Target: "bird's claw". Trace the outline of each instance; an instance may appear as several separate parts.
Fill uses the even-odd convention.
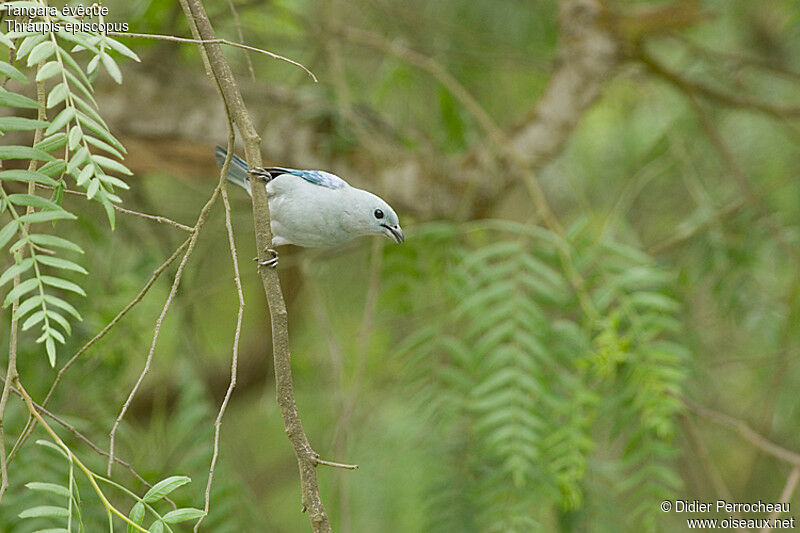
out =
[[[261,168],[255,168],[250,171],[250,174],[256,179],[265,182],[270,182],[271,176],[265,169]]]
[[[272,257],[266,260],[260,261],[258,257],[253,259],[258,262],[259,267],[266,266],[266,267],[275,268],[277,267],[279,257],[277,251],[271,248],[266,248],[265,252],[270,254]]]

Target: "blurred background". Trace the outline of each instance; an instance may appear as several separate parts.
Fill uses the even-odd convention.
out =
[[[659,511],[660,500],[788,501],[797,506],[797,459],[779,460],[763,448],[766,441],[800,453],[800,230],[800,5],[795,0],[670,2],[621,0],[233,1],[204,2],[219,37],[270,50],[301,62],[317,75],[319,84],[298,68],[256,53],[224,48],[263,139],[265,163],[328,170],[385,198],[401,216],[406,243],[367,238],[337,250],[310,251],[288,247],[281,252],[280,275],[288,305],[296,397],[309,440],[324,459],[359,464],[358,471],[319,468],[320,490],[335,531],[668,531],[683,526],[685,516]],[[185,473],[194,481],[175,495],[179,503],[201,507],[211,454],[213,422],[228,384],[237,303],[222,207],[214,206],[161,331],[152,369],[120,429],[118,453],[150,481]],[[120,61],[125,81],[120,87],[102,73],[96,81],[101,114],[129,151],[124,163],[134,171],[123,206],[193,225],[218,180],[212,148],[227,141],[223,108],[193,45],[123,37],[143,62]],[[257,273],[250,202],[243,190],[230,191],[245,301],[237,386],[225,417],[207,531],[308,531],[308,517],[301,513],[297,465],[275,401],[268,313]],[[174,227],[120,214],[112,232],[100,207],[69,196],[64,202],[85,216],[61,229],[85,249],[87,300],[76,304],[84,316],[58,357],[62,363],[116,315],[187,236]],[[49,407],[106,448],[109,430],[143,365],[176,266],[172,266],[135,308],[67,373]],[[24,482],[63,476],[63,462],[29,442],[11,467],[11,488],[0,510],[2,531],[31,531],[43,525],[15,519],[29,497]],[[170,0],[107,0],[111,21],[128,21],[131,32],[191,36],[179,4]],[[20,349],[20,374],[34,398],[43,398],[56,374],[27,333]],[[26,420],[25,407],[13,400],[5,432],[16,436]],[[75,441],[88,463],[104,470],[105,463]],[[142,490],[122,468],[114,478]]]

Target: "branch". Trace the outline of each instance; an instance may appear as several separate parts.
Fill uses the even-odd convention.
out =
[[[224,39],[215,38],[209,39],[191,39],[168,35],[113,32],[106,32],[110,35],[122,37],[140,38],[169,41],[182,43],[201,44],[205,45],[212,44],[224,44],[233,47],[251,51],[266,55],[275,59],[287,62],[302,69],[311,77],[314,82],[318,82],[317,77],[306,67],[298,62],[266,50],[234,42]]]
[[[800,465],[793,468],[788,477],[787,481],[781,494],[779,502],[783,504],[790,501],[800,479]],[[769,516],[768,521],[769,524],[775,524],[775,519],[781,514],[777,511],[773,511]],[[761,533],[767,533],[773,529],[770,525],[761,529]]]
[[[222,419],[237,382],[239,346],[244,307],[244,298],[231,218],[231,211],[226,188],[223,184],[221,195],[225,213],[225,224],[233,266],[234,276],[234,283],[238,299],[238,308],[233,343],[230,372],[230,381],[214,424],[213,450],[205,494],[204,510],[205,514],[195,523],[194,532],[199,531],[200,525],[209,512],[212,482],[219,453],[219,442]],[[229,137],[226,157],[220,172],[220,181],[224,183],[234,151],[235,143],[235,136],[233,125],[228,121]]]
[[[311,447],[302,426],[294,397],[290,358],[287,311],[276,269],[260,269],[271,318],[274,362],[277,398],[286,431],[297,458],[300,475],[303,507],[308,510],[313,530],[317,532],[330,532],[331,528],[320,496],[315,467],[317,456]],[[203,43],[215,83],[220,89],[227,110],[243,137],[248,168],[262,167],[260,148],[261,140],[244,104],[239,89],[219,44],[200,0],[180,0],[190,24],[195,24]],[[252,201],[256,242],[260,260],[266,260],[266,249],[271,246],[272,238],[266,190],[252,181]]]
[[[32,404],[39,413],[44,415],[63,427],[99,455],[106,457],[110,456],[109,452],[101,448],[71,424],[48,410],[43,406],[31,400]],[[131,464],[115,456],[114,461],[125,468],[139,481],[149,488],[153,485],[148,482],[133,468]],[[4,383],[9,383],[9,387],[10,391],[19,397],[24,400],[24,396],[22,392],[11,384],[5,377],[0,376],[0,380]],[[175,508],[175,503],[167,498]],[[34,420],[39,421],[34,416]]]
[[[109,451],[110,455],[107,466],[107,475],[110,475],[114,457],[116,432],[132,401],[150,368],[159,337],[161,325],[177,292],[186,265],[192,253],[210,210],[216,200],[222,186],[222,181],[215,188],[207,203],[203,206],[188,242],[185,253],[177,269],[170,292],[155,323],[153,337],[149,351],[146,358],[144,366],[135,384],[123,405],[113,425],[109,435],[110,440]]]
[[[176,228],[186,232],[192,232],[193,228],[164,216],[160,215],[154,215],[124,208],[116,204],[113,204],[114,209],[118,212],[138,217],[160,223],[171,225]],[[88,196],[85,192],[64,188],[63,192],[67,194],[84,197]],[[39,184],[38,187],[49,190],[54,190],[55,188],[51,186]]]
[[[681,401],[693,412],[702,417],[710,419],[727,426],[735,430],[745,439],[761,450],[777,458],[787,462],[795,466],[800,466],[800,454],[782,447],[770,441],[753,430],[744,422],[724,413],[718,412],[695,403],[684,397],[680,397]]]
[[[686,93],[694,95],[699,95],[718,102],[726,106],[755,110],[778,119],[795,118],[800,116],[800,106],[782,106],[719,90],[713,87],[682,76],[664,66],[657,60],[642,50],[638,53],[638,59],[655,74],[670,82]]]

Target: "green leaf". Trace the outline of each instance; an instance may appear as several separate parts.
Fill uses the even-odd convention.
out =
[[[62,47],[59,46],[59,54],[63,62],[75,72],[81,79],[86,85],[91,85],[89,78],[85,74],[81,68],[73,58],[71,54]]]
[[[48,255],[40,254],[36,256],[38,262],[45,265],[77,272],[84,274],[88,274],[88,272],[81,266],[71,261],[61,258]]]
[[[50,125],[46,130],[46,134],[50,135],[62,129],[69,122],[74,119],[76,115],[76,111],[74,107],[65,107],[53,120]]]
[[[24,74],[12,65],[4,61],[0,61],[0,73],[10,78],[23,83],[27,83],[28,80]]]
[[[21,274],[25,272],[33,266],[33,258],[28,257],[24,259],[20,262],[13,265],[6,270],[0,277],[0,286],[4,285],[10,281],[16,276]]]
[[[39,310],[28,317],[22,326],[22,330],[26,331],[35,325],[41,322],[45,317],[45,310]]]
[[[135,61],[140,62],[140,58],[129,48],[120,42],[110,37],[106,36],[105,41],[111,48],[123,55]]]
[[[149,533],[162,533],[164,528],[164,524],[161,520],[156,520],[151,526],[148,530]]]
[[[63,248],[81,253],[84,253],[82,249],[77,245],[68,240],[53,235],[43,234],[32,234],[28,236],[33,243],[45,246],[50,246]]]
[[[74,215],[62,209],[57,211],[40,211],[20,216],[19,220],[24,223],[36,223],[47,222],[57,220],[74,219],[78,218]]]
[[[89,75],[93,75],[96,71],[99,64],[100,58],[99,54],[93,57],[87,65],[86,70]],[[72,51],[74,52],[77,49],[73,47]]]
[[[98,122],[81,112],[78,112],[78,120],[88,129],[96,135],[112,145],[121,151],[125,151],[123,145],[101,125]]]
[[[14,131],[33,130],[43,128],[48,126],[50,122],[33,119],[9,116],[10,117],[0,117],[0,131]]]
[[[106,169],[115,171],[123,174],[130,175],[134,174],[126,167],[120,163],[112,159],[99,155],[93,155],[92,158],[93,161]]]
[[[0,231],[0,248],[4,247],[13,236],[15,235],[18,228],[18,222],[14,219],[5,225]]]
[[[54,86],[50,91],[47,98],[46,106],[48,109],[52,108],[61,103],[65,101],[67,96],[70,93],[66,84],[62,82]]]
[[[113,231],[115,227],[115,220],[116,212],[113,205],[110,200],[110,195],[103,195],[101,199],[101,203],[105,209],[110,226]]]
[[[63,210],[63,208],[47,199],[39,196],[21,193],[19,194],[12,194],[8,195],[8,198],[11,203],[15,205],[39,207],[44,209]]]
[[[190,478],[186,476],[171,476],[155,484],[143,497],[143,501],[147,503],[153,503],[163,498],[177,488],[190,482]]]
[[[202,510],[194,508],[181,508],[169,512],[161,517],[165,523],[173,524],[185,521],[199,519],[207,514]]]
[[[87,181],[94,175],[94,166],[90,163],[83,168],[76,179],[77,184],[80,186],[84,186]]]
[[[73,102],[77,103],[79,108],[89,115],[102,126],[108,131],[108,126],[99,113],[93,108],[91,104],[76,94],[73,94]]]
[[[69,323],[66,318],[62,315],[49,309],[46,312],[46,316],[61,325],[62,327],[68,335],[71,335],[71,327]]]
[[[120,159],[123,159],[123,152],[120,151],[113,147],[109,144],[101,140],[91,136],[86,135],[84,138],[87,142],[95,146],[110,153]]]
[[[3,303],[3,307],[7,307],[21,296],[38,287],[40,281],[36,278],[30,278],[22,282],[11,290],[7,295]]]
[[[77,44],[70,50],[73,52],[85,50],[91,51],[96,55],[100,53],[100,50],[95,46],[95,42],[94,36],[88,36],[84,33],[69,33],[64,36],[64,38]]]
[[[45,35],[39,33],[35,33],[37,34],[30,35],[24,38],[17,50],[17,58],[20,59],[24,58],[33,48],[46,39]]]
[[[41,67],[38,71],[36,77],[36,81],[43,81],[47,79],[60,73],[62,68],[58,61],[50,61]]]
[[[100,181],[106,184],[117,187],[127,190],[131,187],[125,182],[118,178],[117,177],[101,173],[99,177]]]
[[[55,186],[57,182],[48,176],[40,172],[16,169],[11,170],[0,171],[0,180],[18,181],[27,182],[31,181],[44,184],[51,186]]]
[[[62,174],[66,169],[66,163],[62,159],[58,159],[46,163],[41,167],[37,171],[41,173],[51,177]]]
[[[83,296],[87,296],[85,292],[81,287],[74,283],[57,277],[46,275],[41,275],[40,278],[42,282],[48,285],[70,291],[74,292]]]
[[[28,518],[40,518],[44,517],[57,518],[65,518],[69,516],[69,512],[66,508],[55,506],[38,506],[21,512],[18,516],[23,519]]]
[[[65,450],[60,446],[50,441],[39,439],[35,441],[36,444],[41,446],[55,451],[65,458],[65,459],[69,460],[69,457]]]
[[[53,135],[49,136],[42,140],[38,143],[33,146],[36,148],[42,150],[46,152],[52,152],[65,146],[66,142],[66,135],[60,132]]]
[[[45,40],[34,47],[28,56],[27,63],[28,66],[32,66],[49,58],[55,51],[55,45],[52,40]]]
[[[83,137],[83,133],[81,128],[77,126],[70,128],[69,135],[69,144],[70,150],[75,150],[79,145]]]
[[[0,88],[0,106],[21,108],[38,109],[40,106],[38,102],[25,96],[11,92],[7,90]]]
[[[63,335],[56,329],[48,326],[46,330],[46,335],[53,338],[57,340],[62,344],[66,343],[65,342],[65,339]]]
[[[29,312],[40,305],[43,300],[42,296],[39,293],[27,299],[20,304],[17,309],[17,318],[19,319],[26,315]]]
[[[91,85],[87,83],[85,84],[80,80],[69,70],[65,70],[64,72],[69,82],[74,86],[96,106],[96,102],[89,89],[86,87]]]
[[[60,308],[68,312],[78,320],[82,320],[82,317],[74,307],[65,301],[53,295],[49,294],[44,294],[44,301],[50,304]]]
[[[33,159],[43,161],[51,161],[55,159],[49,154],[41,150],[35,148],[24,146],[0,146],[0,160],[15,159]]]
[[[55,367],[56,357],[56,347],[52,337],[47,337],[45,341],[46,350],[51,367]]]
[[[114,60],[111,56],[103,52],[102,51],[100,56],[103,64],[105,68],[109,74],[118,84],[122,84],[122,75],[120,70],[118,66]]]
[[[84,163],[89,159],[90,153],[88,149],[84,146],[83,146],[71,157],[67,166],[67,172],[74,175],[78,167]]]
[[[138,525],[142,525],[145,515],[145,505],[141,502],[137,502],[132,508],[129,515],[129,519],[133,522]],[[132,525],[128,524],[128,528],[127,529],[128,533],[134,533],[137,531]]]
[[[87,188],[87,198],[91,200],[94,198],[98,191],[101,183],[99,179],[92,179],[89,184]]]

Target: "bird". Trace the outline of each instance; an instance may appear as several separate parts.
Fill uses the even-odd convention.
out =
[[[273,238],[271,243],[273,247],[289,244],[305,247],[328,247],[338,245],[358,237],[370,235],[384,235],[399,244],[403,243],[405,238],[396,213],[389,204],[375,194],[351,186],[343,179],[331,173],[319,170],[302,170],[280,167],[265,167],[249,170],[246,161],[234,154],[231,159],[226,180],[242,188],[252,197],[250,174],[265,184],[269,208]],[[277,267],[278,253],[272,247],[265,251],[271,255],[270,259],[258,262],[260,266]],[[215,152],[217,164],[221,169],[227,156],[227,150],[217,145]]]

